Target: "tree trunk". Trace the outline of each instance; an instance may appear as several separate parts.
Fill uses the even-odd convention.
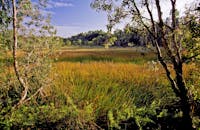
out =
[[[180,107],[183,113],[182,120],[182,124],[181,124],[183,129],[188,130],[194,130],[193,126],[192,128],[193,123],[192,125],[192,120],[190,110],[191,112],[191,106],[189,97],[187,87],[186,89],[186,85],[184,81],[182,70],[183,66],[182,68],[182,63],[180,63],[176,68],[175,66],[176,75],[176,79],[177,85],[180,91],[180,96],[179,94],[181,105],[181,107]]]
[[[18,67],[17,56],[17,45],[18,41],[17,36],[17,14],[16,5],[16,1],[14,0],[12,0],[13,16],[13,38],[14,42],[13,45],[13,65],[15,73],[16,76],[20,84],[24,89],[23,94],[22,92],[21,98],[18,104],[18,105],[22,104],[22,103],[25,99],[27,95],[28,89],[28,87],[21,76],[20,75]]]
[[[184,94],[181,98],[181,109],[183,113],[182,120],[182,121],[180,125],[182,125],[182,128],[186,130],[194,130],[194,128],[192,126],[192,119],[190,113],[190,109],[191,107],[188,99],[186,95],[185,97]]]
[[[158,14],[159,24],[158,24],[160,28],[161,29],[159,33],[161,34],[163,46],[166,50],[167,54],[172,62],[174,67],[174,71],[176,72],[176,77],[174,81],[170,76],[170,72],[171,73],[167,67],[166,64],[162,63],[162,61],[160,58],[159,60],[164,68],[166,69],[168,79],[169,79],[172,86],[172,88],[177,96],[178,97],[180,98],[181,105],[180,109],[181,109],[183,113],[182,122],[180,125],[181,125],[182,129],[189,130],[194,130],[194,128],[192,126],[192,119],[190,113],[190,105],[188,93],[185,82],[184,83],[183,73],[182,68],[183,70],[183,63],[180,54],[177,44],[176,38],[175,37],[176,23],[175,19],[176,20],[175,12],[176,10],[175,6],[176,4],[176,0],[171,0],[172,8],[172,28],[171,26],[172,32],[172,41],[171,41],[174,45],[175,50],[176,50],[174,54],[174,51],[168,46],[170,45],[168,40],[166,39],[165,34],[164,27],[164,23],[162,17],[162,13],[160,4],[160,0],[155,0],[156,5]],[[174,82],[175,81],[175,84]]]

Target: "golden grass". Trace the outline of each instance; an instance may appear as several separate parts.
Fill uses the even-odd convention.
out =
[[[70,57],[74,57],[83,56],[81,57],[88,56],[106,56],[117,57],[128,58],[132,58],[141,57],[141,52],[140,52],[141,50],[132,49],[128,49],[124,48],[126,49],[120,48],[122,49],[118,48],[120,49],[83,49],[69,50],[71,49],[67,50],[61,50],[57,51],[59,55],[59,58]],[[150,54],[149,52],[148,57],[155,57],[155,54],[151,53]]]
[[[85,93],[91,89],[93,89],[93,93],[97,87],[100,86],[107,89],[111,88],[114,86],[118,87],[118,91],[121,89],[127,90],[127,92],[129,88],[137,87],[136,88],[142,87],[146,89],[151,89],[151,91],[159,91],[157,92],[161,91],[156,89],[161,86],[165,87],[169,86],[169,83],[167,79],[164,71],[160,65],[157,65],[158,69],[152,69],[151,65],[147,64],[137,65],[139,64],[123,63],[101,62],[93,62],[85,63],[75,62],[77,63],[71,62],[57,62],[59,63],[54,63],[54,68],[53,74],[55,86],[60,89],[64,93],[67,95],[72,96],[76,95],[76,91],[81,91]],[[195,65],[185,65],[184,68],[184,74],[186,77],[189,76],[189,71],[196,67],[195,66]],[[167,88],[162,88],[165,89]]]
[[[127,64],[122,63],[102,62],[97,62],[83,63],[77,62],[79,63],[64,62],[60,62],[55,64],[57,76],[58,75],[59,79],[63,79],[67,77],[70,79],[70,77],[75,79],[76,78],[80,78],[84,81],[93,80],[109,80],[124,83],[141,83],[146,81],[151,82],[153,82],[161,80],[165,82],[165,74],[162,69],[156,70],[156,71],[150,68],[147,64],[141,65],[127,63]],[[65,82],[63,85],[58,85],[61,86],[65,86]]]
[[[61,79],[65,79],[65,81],[63,85],[62,82],[57,82],[61,85],[58,86],[66,86],[66,84],[65,83],[71,81],[66,79],[67,78],[72,80],[74,77],[74,79],[79,78],[84,81],[93,80],[101,81],[102,80],[109,80],[124,83],[137,83],[141,84],[144,82],[148,83],[159,82],[163,82],[161,83],[165,84],[168,82],[166,78],[165,72],[162,67],[158,64],[156,69],[152,68],[152,66],[148,64],[140,64],[122,63],[102,62],[91,62],[85,63],[75,62],[77,63],[71,62],[59,62],[54,64],[55,70],[56,75]],[[194,63],[190,65],[184,65],[183,68],[184,74],[186,78],[191,70],[195,68],[195,67]]]
[[[150,82],[154,82],[155,81],[164,83],[162,78],[157,79],[158,74],[152,78],[153,71],[145,69],[146,65],[142,66],[131,64],[125,64],[119,63],[101,62],[79,63],[64,62],[60,62],[55,64],[55,72],[57,75],[54,80],[57,87],[56,88],[61,90],[66,95],[72,97],[75,102],[81,106],[88,103],[92,103],[95,109],[104,109],[108,110],[110,108],[114,108],[123,104],[128,104],[132,100],[129,96],[131,90],[133,86],[141,85],[147,83],[147,81],[151,84]],[[147,76],[146,73],[150,73]],[[145,71],[149,71],[145,73]]]
[[[156,56],[151,53],[145,56],[138,52],[130,50],[129,51],[121,50],[98,50],[100,51],[89,50],[85,50],[67,50],[57,51],[61,53],[58,58],[64,58],[68,57],[73,59],[77,57],[98,56],[104,57],[109,56],[113,58],[118,57],[128,59],[143,58],[144,58],[145,62],[138,64],[134,64],[131,62],[124,62],[100,61],[102,60],[96,61],[84,62],[82,63],[78,61],[74,62],[54,62],[53,67],[51,71],[50,76],[54,85],[50,87],[45,89],[45,93],[47,93],[49,99],[47,100],[54,102],[56,106],[60,106],[65,105],[67,98],[68,97],[72,98],[73,102],[77,106],[79,110],[85,110],[89,108],[93,109],[91,111],[96,117],[104,115],[110,110],[121,110],[130,107],[134,105],[144,105],[150,103],[155,100],[169,100],[173,95],[170,85],[166,77],[165,71],[163,69],[159,64],[152,65],[148,60]],[[184,75],[186,78],[190,77],[190,71],[196,68],[195,64],[188,65],[184,65]],[[5,67],[4,69],[8,69],[8,73],[12,73],[13,69],[9,67],[7,68]],[[5,76],[6,73],[0,73],[1,76]]]

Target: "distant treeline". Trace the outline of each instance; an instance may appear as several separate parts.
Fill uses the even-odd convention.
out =
[[[104,45],[123,47],[142,46],[146,44],[147,43],[148,35],[147,35],[143,32],[141,30],[137,30],[132,27],[128,25],[122,30],[116,30],[111,34],[101,30],[91,31],[83,33],[81,33],[71,37],[62,39],[63,41],[63,45],[67,45],[68,46],[72,45],[95,46],[106,46]],[[109,40],[110,39],[112,40]]]

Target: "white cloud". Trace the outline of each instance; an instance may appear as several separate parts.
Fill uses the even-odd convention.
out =
[[[64,7],[73,6],[73,4],[69,3],[56,2],[54,3],[55,5],[53,6],[58,7]]]
[[[67,7],[72,7],[73,5],[73,4],[66,1],[60,0],[49,0],[48,3],[47,8],[52,9],[50,8],[54,8]]]
[[[55,12],[48,10],[44,10],[46,9],[42,10],[41,9],[41,13],[45,15],[49,15],[47,14],[54,15],[55,13]]]

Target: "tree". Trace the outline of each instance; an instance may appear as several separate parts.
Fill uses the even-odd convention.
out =
[[[17,16],[16,5],[16,1],[14,0],[12,0],[13,17],[13,41],[14,39],[13,48],[13,65],[15,72],[17,78],[19,82],[24,89],[24,90],[21,97],[20,102],[19,100],[18,105],[22,104],[22,103],[25,99],[27,95],[28,91],[28,86],[25,82],[24,80],[19,73],[17,58],[17,45],[18,41],[17,37],[18,39],[17,34]]]
[[[118,39],[113,35],[108,33],[108,37],[104,42],[104,46],[107,50],[110,46],[114,45],[114,42]]]
[[[72,42],[70,40],[66,40],[66,43],[64,43],[68,46],[71,46]]]
[[[1,47],[6,48],[10,48],[8,49],[12,48],[10,44],[10,40],[9,42],[8,37],[10,37],[11,33],[12,32],[8,31],[8,27],[12,20],[9,14],[10,14],[11,10],[11,1],[9,0],[0,0],[0,30],[1,44],[0,42],[1,46]]]
[[[0,129],[10,128],[14,126],[18,126],[14,117],[25,113],[22,109],[26,108],[26,110],[32,110],[36,108],[36,106],[44,105],[44,100],[42,100],[46,94],[45,88],[53,86],[49,76],[51,68],[51,62],[49,58],[52,53],[52,48],[54,40],[57,40],[53,37],[55,32],[50,23],[50,19],[49,15],[43,14],[40,9],[44,9],[44,5],[46,0],[40,0],[35,3],[28,0],[0,0],[0,15],[4,17],[0,17],[0,40],[0,49],[0,53],[3,55],[0,55],[0,88],[1,86],[0,95]],[[10,48],[8,48],[7,44],[13,46]],[[24,118],[26,121],[27,119],[25,116]]]
[[[18,93],[19,97],[15,99],[15,103],[12,103],[13,108],[19,107],[40,93],[41,95],[43,87],[49,85],[48,75],[50,64],[49,66],[48,56],[51,52],[51,42],[53,42],[53,37],[48,37],[54,35],[55,31],[50,25],[50,19],[49,15],[45,15],[41,13],[41,9],[43,9],[46,0],[42,0],[37,3],[33,3],[29,0],[15,0],[9,1],[5,0],[1,0],[0,11],[1,16],[2,14],[0,26],[6,28],[0,32],[2,33],[9,32],[13,32],[13,37],[10,39],[8,36],[9,44],[12,44],[12,49],[9,51],[12,51],[13,66],[15,74],[15,76],[18,81],[18,83],[13,79],[7,79],[7,81],[12,82],[12,86],[6,83],[3,85],[10,87]],[[18,55],[18,53],[24,54],[20,58]],[[12,25],[12,27],[8,25]]]
[[[183,42],[187,35],[188,31],[182,31],[187,29],[187,23],[180,22],[178,21],[177,10],[176,6],[177,2],[176,0],[168,0],[170,3],[171,12],[170,15],[170,24],[166,24],[164,21],[161,3],[161,0],[122,0],[121,4],[120,4],[113,0],[105,0],[101,1],[97,0],[93,0],[92,7],[98,10],[108,11],[109,15],[112,10],[112,26],[113,22],[118,23],[119,19],[123,19],[127,16],[136,26],[134,27],[139,27],[147,31],[151,37],[150,41],[153,46],[155,46],[158,59],[165,71],[167,77],[176,96],[180,98],[180,103],[181,103],[180,107],[183,114],[182,118],[182,122],[183,128],[189,130],[193,129],[192,122],[191,104],[192,96],[189,92],[183,74],[183,66],[185,62],[198,57],[200,52],[199,51],[199,38],[195,39],[192,36],[189,41],[186,40],[184,41],[188,42],[193,39],[192,47],[187,48],[188,43]],[[175,73],[175,77],[172,76],[172,72],[169,68],[169,64],[173,64],[173,70]],[[185,51],[191,54],[191,51],[193,51],[193,54],[189,56],[185,56],[184,53]],[[155,8],[156,13],[153,12],[152,8]],[[198,25],[200,24],[196,22]]]
[[[0,0],[0,23],[1,29],[4,28],[6,28],[9,24],[11,21],[11,17],[9,15],[11,5],[11,1],[7,0]]]

